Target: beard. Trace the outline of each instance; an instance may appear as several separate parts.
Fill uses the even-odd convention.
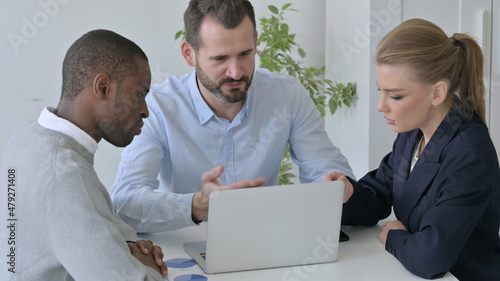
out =
[[[251,84],[252,78],[248,76],[244,75],[238,80],[230,78],[224,78],[218,81],[212,81],[199,65],[200,64],[196,63],[196,71],[197,77],[199,81],[208,91],[221,100],[226,103],[237,103],[246,99],[248,90]],[[246,83],[245,88],[243,89],[230,89],[229,92],[231,93],[224,93],[221,88],[224,84],[229,83],[233,83],[236,82],[242,82]]]
[[[121,82],[117,87],[113,107],[108,116],[105,117],[100,120],[100,128],[103,139],[104,139],[111,144],[118,147],[124,147],[131,143],[136,134],[136,126],[133,125],[137,123],[143,118],[138,117],[138,119],[135,123],[131,120],[135,114],[140,115],[137,111],[137,104],[125,101],[124,98],[123,93],[121,93]]]

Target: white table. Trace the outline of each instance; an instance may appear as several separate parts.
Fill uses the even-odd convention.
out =
[[[378,280],[389,281],[424,280],[406,270],[400,262],[384,249],[384,245],[379,241],[377,235],[379,227],[373,227],[341,227],[350,237],[349,241],[340,243],[338,258],[336,262],[314,265],[287,267],[268,269],[215,274],[216,281],[228,281],[241,280],[250,281],[254,280],[259,281],[267,280],[294,281],[311,280],[316,281],[329,280]],[[140,238],[152,240],[154,244],[161,246],[166,256],[185,254],[182,243],[205,240],[206,230],[206,222],[200,225],[175,231],[144,234],[140,234]],[[448,273],[441,280],[457,280],[452,274]],[[380,222],[380,226],[393,217]]]

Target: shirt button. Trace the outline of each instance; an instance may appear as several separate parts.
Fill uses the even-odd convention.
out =
[[[231,165],[230,161],[229,163],[228,161],[226,164],[227,167],[230,167]]]

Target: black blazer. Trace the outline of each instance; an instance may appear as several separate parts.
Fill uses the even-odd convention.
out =
[[[415,147],[423,135],[419,129],[410,132],[398,134],[393,146],[393,151],[383,159],[378,169],[370,172],[357,182],[352,181],[354,188],[354,194],[344,207],[342,221],[346,225],[373,225],[390,215],[392,206],[398,220],[402,222],[409,231],[391,230],[387,236],[386,250],[393,254],[408,270],[418,276],[431,279],[441,277],[449,271],[460,280],[500,280],[500,171],[496,152],[489,135],[486,125],[475,114],[470,121],[457,114],[450,112],[440,125],[425,148],[411,173],[410,166]]]

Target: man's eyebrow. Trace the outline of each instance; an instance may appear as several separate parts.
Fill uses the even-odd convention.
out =
[[[210,56],[209,58],[210,60],[224,58],[228,57],[228,55],[216,55],[214,56]]]
[[[210,56],[209,59],[217,59],[229,57],[229,55],[217,55],[213,56]],[[245,50],[239,53],[240,55],[245,53],[249,53],[253,51],[254,49],[255,48],[251,48],[246,50]]]
[[[241,52],[241,54],[244,53],[248,53],[253,51],[254,49],[255,48],[251,48],[247,50]]]

